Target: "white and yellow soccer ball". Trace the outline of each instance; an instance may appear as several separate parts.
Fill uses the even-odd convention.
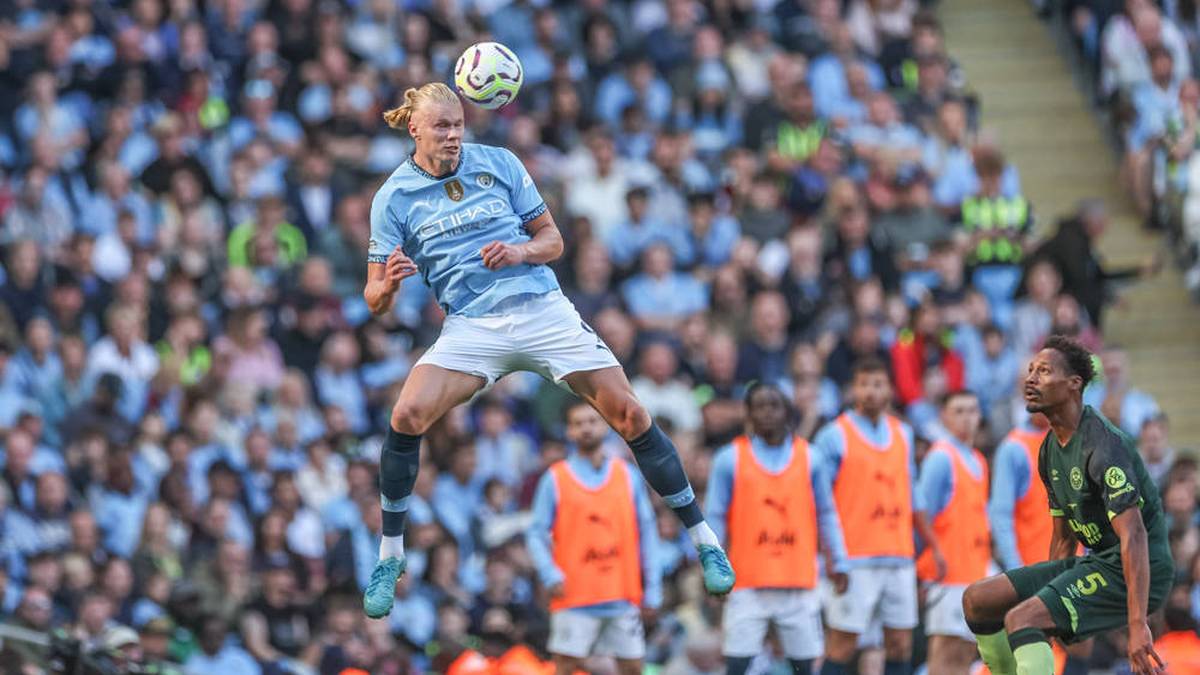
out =
[[[523,82],[523,67],[514,52],[500,43],[492,42],[481,42],[468,47],[459,58],[455,66],[454,79],[456,88],[463,97],[472,103],[486,109],[498,109],[511,102],[516,96]]]

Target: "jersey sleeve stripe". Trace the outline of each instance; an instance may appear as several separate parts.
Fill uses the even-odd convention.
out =
[[[381,254],[368,254],[367,259],[368,263],[386,263],[389,255]]]
[[[547,211],[547,205],[543,202],[533,209],[521,215],[520,219],[523,225],[535,219]]]

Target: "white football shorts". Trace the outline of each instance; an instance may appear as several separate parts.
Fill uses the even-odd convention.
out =
[[[774,624],[777,635],[787,658],[799,660],[815,659],[824,652],[824,644],[819,591],[812,589],[766,589],[745,588],[732,591],[725,602],[723,620],[724,639],[723,654],[729,657],[753,657],[763,652],[763,644],[769,625]]]
[[[628,612],[615,616],[596,616],[584,611],[567,609],[553,612],[550,618],[550,633],[546,650],[553,654],[583,659],[592,656],[610,656],[620,659],[642,659],[645,654],[644,631],[639,611],[632,607]]]
[[[446,318],[439,337],[415,365],[428,364],[481,377],[490,386],[507,374],[517,371],[531,371],[557,384],[571,373],[620,365],[610,350],[591,327],[584,322],[573,305],[560,291],[556,290],[518,305],[501,315],[474,317],[451,315]]]
[[[898,566],[872,565],[855,567],[848,572],[849,582],[847,591],[840,595],[835,593],[831,582],[827,579],[823,580],[826,624],[832,629],[863,636],[876,618],[886,629],[913,629],[918,623],[917,583],[914,564]]]
[[[926,588],[925,631],[928,636],[938,635],[955,637],[972,642],[976,639],[966,622],[962,603],[966,585],[948,585],[933,583]]]

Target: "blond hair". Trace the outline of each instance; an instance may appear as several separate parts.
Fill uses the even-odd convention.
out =
[[[383,118],[390,128],[401,130],[407,130],[410,119],[417,109],[428,103],[459,103],[459,99],[453,90],[445,84],[440,82],[430,82],[418,88],[409,88],[404,92],[402,104],[383,113]]]

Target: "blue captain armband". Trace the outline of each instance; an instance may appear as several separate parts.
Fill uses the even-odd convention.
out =
[[[521,215],[520,219],[523,225],[535,219],[547,211],[547,205],[543,202],[533,209]]]

